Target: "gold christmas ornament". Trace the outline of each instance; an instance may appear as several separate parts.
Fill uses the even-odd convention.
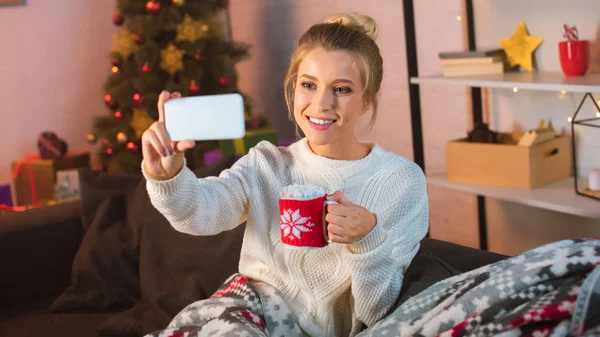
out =
[[[200,38],[206,36],[209,30],[209,26],[205,22],[198,20],[193,20],[192,17],[186,14],[183,20],[177,27],[177,34],[176,41],[188,41],[193,43]]]
[[[128,141],[127,136],[124,132],[119,132],[116,137],[117,141],[122,144]]]
[[[97,139],[97,135],[93,133],[88,133],[86,138],[88,143],[92,144],[96,143]]]
[[[131,54],[137,52],[139,48],[135,41],[135,34],[131,33],[127,28],[122,28],[117,34],[113,34],[112,39],[112,47],[111,51],[120,54],[124,60],[125,59],[128,58]]]
[[[174,44],[170,43],[167,47],[161,51],[161,62],[160,67],[168,72],[172,76],[179,70],[183,70],[183,64],[182,60],[185,53],[185,50],[177,49]]]
[[[183,6],[185,4],[185,0],[174,0],[172,1],[174,5],[179,6]]]
[[[135,130],[136,138],[139,139],[146,130],[154,123],[154,119],[153,119],[148,115],[147,110],[143,109],[134,109],[133,112],[134,112],[132,120],[129,125]]]
[[[512,37],[500,39],[500,44],[505,51],[507,56],[507,60],[509,67],[513,67],[519,65],[531,72],[533,68],[532,63],[533,53],[542,42],[544,38],[538,37],[530,36],[525,25],[524,21],[521,21],[517,29]]]

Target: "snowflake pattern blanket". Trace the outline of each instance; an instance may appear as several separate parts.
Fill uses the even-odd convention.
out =
[[[499,336],[503,337],[524,336],[600,336],[600,240],[588,239],[578,239],[555,242],[490,265],[438,282],[405,302],[384,319],[360,333],[359,337],[435,336],[446,337],[473,336]],[[221,288],[209,299],[192,303],[175,317],[167,329],[147,335],[154,337],[238,336],[279,336],[294,337],[303,335],[293,318],[287,306],[275,289],[264,283],[249,280],[242,275],[236,274],[229,278]]]
[[[439,336],[444,337],[473,336],[600,336],[600,240],[587,239],[561,241],[545,245],[499,262],[438,282],[402,304],[386,318],[361,333],[361,337],[376,336],[380,337],[395,336]]]

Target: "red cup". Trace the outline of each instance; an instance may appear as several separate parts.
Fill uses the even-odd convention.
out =
[[[589,44],[589,40],[579,40],[574,42],[566,41],[559,42],[559,51],[561,67],[566,76],[582,76],[586,74],[590,63]]]
[[[327,233],[327,222],[325,221],[326,209],[326,204],[337,203],[334,201],[327,201],[325,195],[319,197],[307,199],[295,198],[279,198],[281,242],[288,248],[297,249],[313,249],[326,247],[329,242]]]

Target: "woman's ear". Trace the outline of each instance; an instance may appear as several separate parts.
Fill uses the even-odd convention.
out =
[[[363,115],[369,111],[371,107],[371,103],[370,100],[366,99],[364,101],[362,112],[361,110],[360,115]]]

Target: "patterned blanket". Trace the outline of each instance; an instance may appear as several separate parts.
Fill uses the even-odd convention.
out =
[[[448,337],[471,336],[600,336],[600,240],[579,239],[559,241],[439,282],[406,301],[380,322],[360,333],[359,337],[433,336]],[[232,336],[278,336],[295,337],[303,334],[291,315],[290,310],[274,288],[262,282],[251,281],[236,273],[209,299],[193,303],[182,310],[165,330],[152,333],[147,336],[158,337]]]
[[[500,336],[504,337],[521,336],[600,336],[600,240],[579,239],[555,242],[490,265],[438,282],[400,305],[392,314],[360,334],[359,337],[414,336]]]

